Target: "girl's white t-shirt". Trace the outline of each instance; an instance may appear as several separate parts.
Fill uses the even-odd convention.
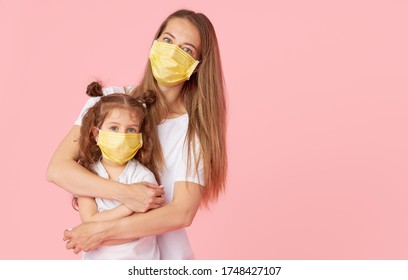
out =
[[[188,162],[186,139],[189,121],[188,115],[185,114],[179,117],[171,119],[167,119],[158,126],[158,134],[164,158],[165,164],[164,169],[160,177],[161,183],[164,187],[166,204],[172,201],[175,182],[182,181],[192,182],[204,186],[204,169],[201,159],[199,163],[197,173],[195,170],[195,160],[192,152],[190,158],[190,168],[188,168]],[[194,259],[194,255],[191,248],[185,228],[176,230],[165,233],[157,237],[157,241],[159,246],[161,259]],[[86,103],[75,123],[80,126],[82,123],[82,118],[89,108],[99,101],[100,97],[91,97]],[[132,87],[108,87],[103,89],[104,95],[115,93],[123,93],[131,91]],[[198,152],[200,146],[196,145],[196,151]]]
[[[100,246],[93,250],[83,253],[82,259],[89,260],[156,260],[160,258],[160,254],[158,244],[155,236],[147,236],[130,242],[111,246]],[[149,182],[154,184],[157,183],[153,173],[142,164],[135,159],[131,159],[127,164],[125,168],[116,180],[121,183],[128,184],[144,181]],[[99,212],[106,211],[117,207],[122,204],[119,201],[115,200],[99,198],[94,198]],[[109,180],[109,176],[106,170],[100,161],[97,162],[90,167],[94,171],[100,176]]]

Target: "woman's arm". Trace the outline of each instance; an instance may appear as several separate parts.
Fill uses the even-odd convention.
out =
[[[143,182],[131,185],[126,185],[99,177],[80,165],[77,161],[79,157],[79,146],[78,141],[80,133],[80,126],[74,125],[58,147],[52,157],[48,167],[46,176],[49,181],[58,185],[64,189],[78,196],[100,197],[110,199],[118,200],[136,212],[144,212],[150,209],[158,208],[164,203],[164,199],[161,197],[164,193],[162,187],[157,186]]]
[[[98,208],[94,198],[88,197],[78,197],[78,205],[80,217],[82,222],[99,222],[116,220],[122,218],[126,217],[134,213],[134,212],[129,209],[124,205],[122,204],[112,209],[100,212],[98,212]]]
[[[70,231],[65,231],[64,235],[64,240],[68,240],[66,247],[69,249],[74,249],[75,253],[91,250],[100,245],[103,241],[114,239],[121,239],[138,238],[153,235],[157,235],[180,228],[190,226],[200,205],[201,199],[201,186],[197,184],[188,182],[176,182],[172,202],[160,208],[152,210],[146,213],[133,215],[114,221],[82,224]]]

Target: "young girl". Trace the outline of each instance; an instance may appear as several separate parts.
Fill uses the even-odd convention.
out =
[[[91,96],[102,96],[96,104],[90,108],[83,117],[79,142],[79,163],[91,171],[104,178],[117,181],[121,183],[128,184],[145,181],[156,185],[155,175],[144,165],[150,165],[151,143],[151,136],[145,128],[148,120],[144,120],[146,113],[146,103],[150,103],[154,100],[150,97],[143,100],[135,99],[129,95],[117,93],[103,96],[102,86],[95,82],[88,85],[87,94]],[[83,258],[96,260],[105,259],[159,259],[159,252],[155,236],[150,236],[137,239],[119,240],[111,240],[93,250],[84,253]],[[82,222],[95,222],[116,220],[133,214],[133,212],[116,200],[87,197],[74,197],[73,201],[74,207],[78,208]],[[142,131],[145,142],[142,140]]]

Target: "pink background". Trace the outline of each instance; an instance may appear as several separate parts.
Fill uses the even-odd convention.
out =
[[[2,201],[0,205],[0,259],[75,259],[79,257],[64,249],[62,231],[79,223],[78,214],[70,207],[70,194],[45,181],[45,171],[53,151],[70,128],[87,98],[84,92],[86,85],[95,78],[102,79],[106,85],[124,85],[137,83],[144,68],[152,37],[162,20],[173,11],[183,7],[204,12],[213,21],[219,39],[229,99],[229,179],[227,192],[211,210],[202,210],[188,231],[198,259],[408,259],[408,147],[408,70],[407,1],[376,1],[303,1],[299,0],[283,1],[142,1],[47,1],[1,0],[0,13],[1,152]]]

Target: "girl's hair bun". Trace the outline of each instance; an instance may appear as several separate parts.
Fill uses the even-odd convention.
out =
[[[149,90],[145,93],[145,97],[142,100],[142,102],[148,106],[149,106],[155,102],[156,101],[156,97],[153,91]]]
[[[100,82],[91,82],[87,87],[86,94],[91,97],[103,96],[102,85]]]

